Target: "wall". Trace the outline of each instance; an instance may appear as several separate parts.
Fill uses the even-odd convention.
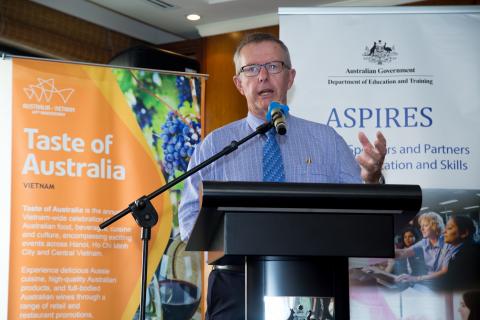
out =
[[[20,49],[26,52],[45,57],[62,59],[74,61],[81,61],[99,63],[107,63],[111,57],[123,50],[144,42],[60,12],[27,0],[0,0],[0,43]]]

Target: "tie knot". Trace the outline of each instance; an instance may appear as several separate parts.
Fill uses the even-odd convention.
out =
[[[274,138],[276,134],[276,132],[275,128],[271,128],[266,134],[268,138]]]

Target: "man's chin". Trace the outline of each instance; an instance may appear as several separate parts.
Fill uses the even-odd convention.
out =
[[[259,96],[257,100],[257,102],[258,104],[264,106],[265,104],[267,109],[269,105],[272,101],[278,101],[278,99],[272,95],[267,95],[263,96]]]

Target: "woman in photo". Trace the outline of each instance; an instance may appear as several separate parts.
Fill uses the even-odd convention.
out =
[[[431,285],[433,279],[440,277],[446,273],[450,255],[441,255],[443,249],[448,249],[450,245],[445,243],[443,234],[445,227],[444,223],[440,215],[434,212],[428,212],[420,215],[418,220],[423,239],[406,249],[395,249],[395,258],[423,257],[426,274],[420,275],[414,275],[405,273],[397,277],[396,282],[421,283],[427,285]]]
[[[416,276],[422,275],[426,274],[425,263],[422,255],[414,255],[406,258],[392,259],[389,260],[388,265],[385,271],[391,273],[398,275],[405,274]],[[411,247],[420,240],[420,236],[414,227],[408,226],[402,230],[400,236],[400,240],[397,244],[397,249],[407,249]]]
[[[473,221],[470,217],[462,215],[456,215],[449,218],[444,233],[444,238],[449,247],[442,252],[442,256],[451,255],[446,274],[438,279],[438,287],[442,289],[451,290],[464,290],[476,288],[480,288],[480,246],[475,240],[477,229]]]
[[[458,310],[460,314],[462,320],[476,320],[480,319],[480,291],[468,291],[463,294],[460,303]]]

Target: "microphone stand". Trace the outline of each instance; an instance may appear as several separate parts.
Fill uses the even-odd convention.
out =
[[[113,223],[131,212],[137,224],[142,228],[141,233],[141,238],[143,242],[142,259],[142,275],[140,313],[140,320],[145,320],[146,295],[147,283],[148,249],[148,242],[151,237],[151,229],[158,221],[158,214],[150,201],[167,190],[171,188],[203,168],[224,156],[236,150],[242,144],[259,134],[264,134],[273,127],[273,122],[267,122],[255,128],[256,130],[239,141],[233,141],[219,152],[186,172],[158,189],[147,195],[142,196],[128,205],[128,207],[99,225],[100,229],[104,229]]]

